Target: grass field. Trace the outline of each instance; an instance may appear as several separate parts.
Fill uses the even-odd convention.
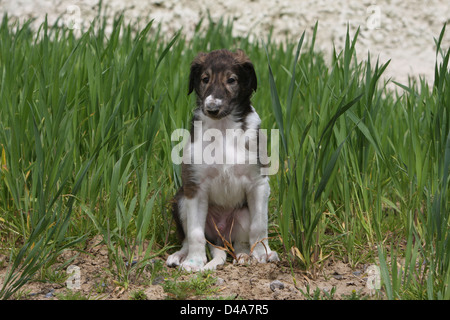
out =
[[[381,296],[388,299],[450,299],[450,195],[449,184],[450,154],[450,93],[449,48],[441,48],[442,33],[436,36],[436,78],[397,84],[398,93],[387,90],[382,75],[388,64],[379,64],[373,56],[358,62],[355,56],[358,33],[348,32],[343,52],[321,53],[314,50],[315,32],[292,43],[275,44],[269,37],[262,42],[233,37],[231,23],[203,21],[192,39],[187,41],[181,31],[169,39],[151,23],[137,32],[117,16],[111,34],[106,34],[106,21],[98,19],[80,36],[75,36],[73,30],[42,24],[38,31],[32,31],[28,24],[13,24],[4,16],[0,29],[0,254],[7,256],[0,267],[8,268],[0,293],[0,298],[11,298],[29,280],[45,278],[64,249],[82,250],[89,239],[100,236],[107,246],[110,269],[118,282],[132,282],[131,273],[144,269],[152,259],[173,251],[177,244],[168,204],[180,183],[180,168],[171,163],[171,133],[178,128],[187,128],[196,97],[187,95],[189,64],[198,52],[222,48],[243,49],[254,62],[259,83],[252,101],[262,119],[262,128],[280,130],[280,171],[269,179],[272,191],[269,206],[271,244],[284,260],[315,275],[330,255],[354,266],[363,263],[379,263],[382,279]],[[332,63],[325,63],[324,55],[332,54]]]

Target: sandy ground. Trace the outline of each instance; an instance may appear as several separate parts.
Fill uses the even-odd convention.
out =
[[[349,299],[352,295],[364,299],[374,299],[367,283],[370,273],[371,265],[359,265],[355,268],[351,268],[348,264],[336,260],[331,257],[323,265],[322,269],[313,274],[302,271],[298,268],[290,266],[283,258],[281,262],[264,264],[252,263],[245,265],[234,265],[230,261],[210,275],[216,280],[211,286],[211,293],[204,295],[188,295],[186,299],[207,299],[250,300],[301,300],[312,299],[317,290],[317,299]],[[65,274],[71,270],[66,266],[57,271],[46,271],[56,279],[52,282],[31,281],[24,285],[13,298],[23,300],[56,300],[68,298],[68,288],[72,288],[72,292],[89,299],[122,300],[132,299],[135,292],[140,291],[144,293],[146,300],[160,300],[177,298],[170,291],[164,289],[164,283],[168,281],[187,282],[193,277],[197,277],[196,273],[185,273],[181,274],[175,269],[164,266],[164,257],[155,259],[153,263],[158,263],[162,268],[146,268],[142,274],[136,279],[132,274],[130,282],[125,290],[123,283],[118,282],[109,270],[114,270],[108,263],[108,250],[99,237],[89,240],[85,249],[81,253],[70,250],[64,252],[51,268],[55,270],[63,263],[74,258],[70,264],[79,268],[79,284],[69,278],[57,281],[57,272]],[[1,288],[3,279],[8,269],[8,257],[0,255],[0,283]]]
[[[127,21],[136,21],[139,17],[143,25],[151,19],[161,23],[164,32],[171,35],[182,27],[187,37],[193,33],[196,23],[209,12],[212,18],[216,20],[222,17],[234,20],[234,32],[238,35],[248,35],[265,38],[272,27],[274,40],[282,41],[287,37],[296,40],[305,29],[311,35],[315,22],[319,20],[319,29],[315,46],[329,55],[334,45],[340,50],[344,45],[347,23],[352,35],[360,27],[360,36],[357,45],[357,55],[360,60],[366,59],[368,50],[373,58],[379,57],[381,62],[393,59],[385,75],[403,83],[407,82],[408,76],[424,76],[431,82],[434,77],[435,50],[434,37],[437,38],[444,23],[450,21],[450,6],[446,0],[377,0],[350,1],[336,0],[213,0],[110,0],[103,2],[111,16],[113,12],[124,11]],[[54,22],[58,16],[63,16],[61,22],[73,27],[86,26],[96,16],[98,9],[98,0],[0,0],[0,13],[8,12],[10,16],[22,19],[33,17],[37,18],[36,25],[41,23],[47,13],[50,24]],[[446,49],[450,44],[450,31],[447,31],[444,43]]]

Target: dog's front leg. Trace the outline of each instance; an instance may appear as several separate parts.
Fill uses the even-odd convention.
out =
[[[205,237],[205,224],[208,207],[208,200],[206,195],[200,192],[198,192],[196,196],[190,199],[185,198],[186,222],[186,235],[188,247],[188,255],[181,265],[182,268],[187,271],[198,271],[204,266],[207,261],[205,249],[206,242]]]
[[[252,249],[251,255],[260,262],[264,263],[270,261],[278,261],[279,259],[277,253],[271,250],[268,243],[268,200],[270,193],[270,187],[268,181],[265,179],[254,185],[247,192],[247,199],[250,215],[249,243]]]

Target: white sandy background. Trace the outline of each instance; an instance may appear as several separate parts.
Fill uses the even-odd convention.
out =
[[[323,0],[218,0],[214,1],[198,0],[111,0],[102,2],[112,16],[114,12],[123,11],[127,21],[135,21],[140,18],[142,26],[153,18],[162,24],[162,29],[166,34],[171,35],[181,28],[187,37],[193,33],[196,25],[201,17],[207,17],[207,11],[215,21],[221,18],[234,20],[234,32],[238,35],[246,35],[250,33],[253,37],[267,38],[268,31],[273,27],[273,39],[281,41],[287,38],[297,40],[305,29],[310,37],[315,22],[320,21],[315,48],[322,49],[329,58],[334,44],[338,50],[343,48],[348,23],[352,36],[360,25],[360,34],[356,49],[359,60],[367,58],[367,51],[374,58],[379,57],[381,62],[392,59],[385,75],[405,84],[409,76],[425,76],[431,83],[434,77],[435,49],[434,38],[438,37],[445,22],[449,23],[443,45],[446,50],[450,44],[450,1],[429,0],[387,1],[365,0],[361,1]],[[33,17],[37,19],[34,25],[39,25],[48,13],[49,24],[55,22],[58,16],[63,16],[61,23],[74,27],[87,26],[97,14],[99,0],[0,0],[0,14],[7,12],[9,16],[21,20]]]

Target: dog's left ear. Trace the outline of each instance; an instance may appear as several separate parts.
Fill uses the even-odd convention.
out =
[[[235,54],[235,60],[238,65],[242,68],[248,87],[251,91],[256,91],[257,89],[257,79],[254,67],[252,63],[243,50],[239,49],[238,49]]]
[[[202,67],[205,61],[206,54],[204,53],[199,53],[196,58],[192,61],[190,71],[189,84],[188,95],[192,93],[198,86],[200,79]]]

